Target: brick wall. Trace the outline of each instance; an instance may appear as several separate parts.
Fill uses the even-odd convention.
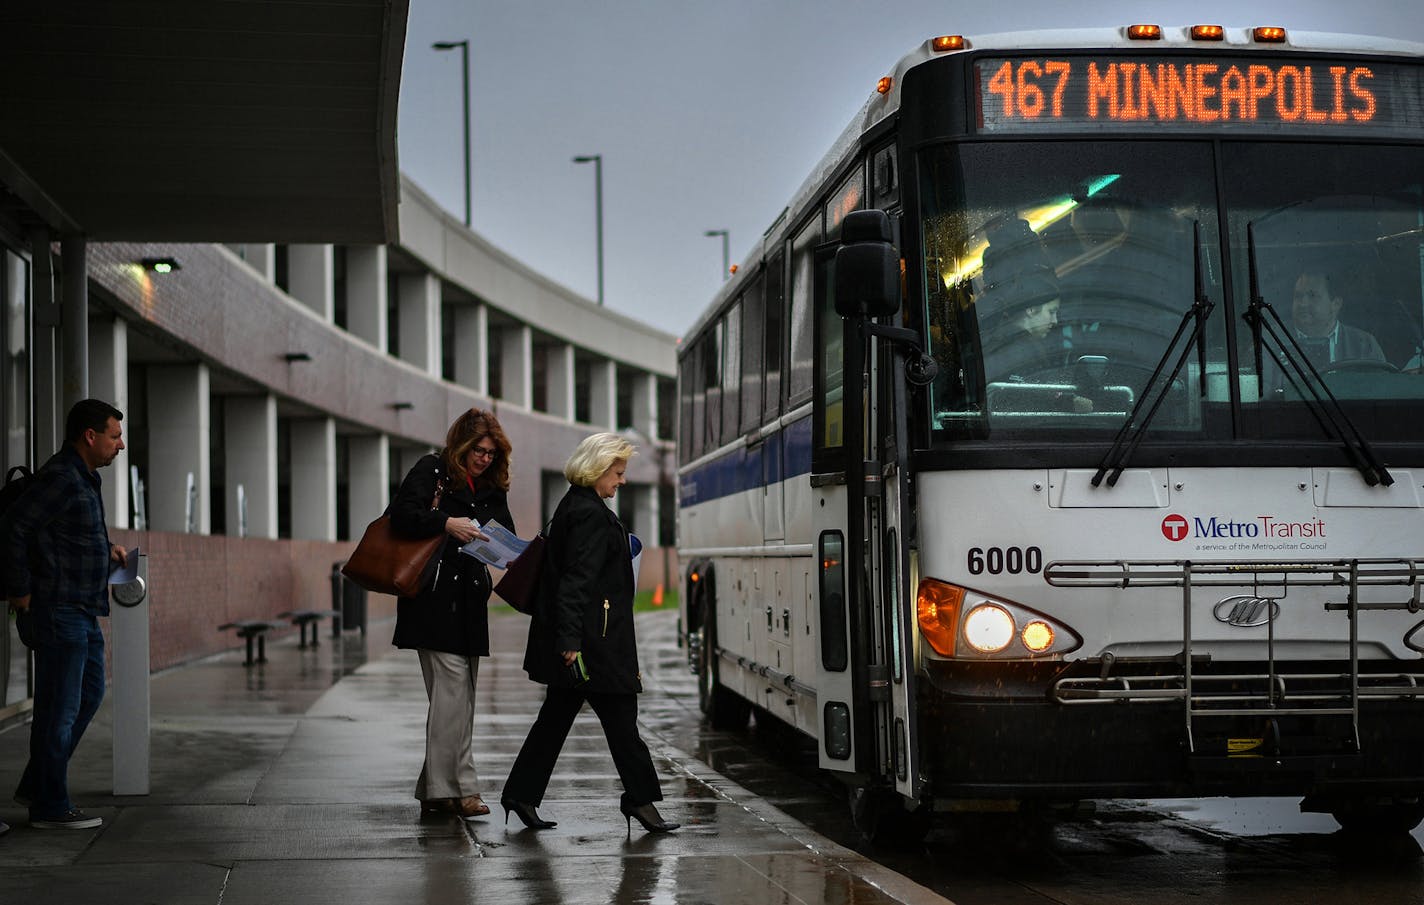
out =
[[[110,529],[112,542],[131,548],[138,545],[149,557],[151,669],[159,670],[245,644],[231,630],[219,632],[217,626],[236,619],[275,618],[278,613],[294,609],[332,609],[330,579],[331,565],[349,554],[351,543],[271,540]],[[368,618],[379,619],[394,614],[394,598],[371,594],[368,600]]]

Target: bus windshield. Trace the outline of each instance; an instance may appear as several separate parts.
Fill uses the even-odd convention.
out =
[[[1305,402],[1308,379],[1322,381],[1356,419],[1366,415],[1371,441],[1405,440],[1418,434],[1424,307],[1424,263],[1420,239],[1424,215],[1419,173],[1406,162],[1418,151],[1384,146],[1291,143],[1058,141],[970,143],[932,147],[920,159],[928,342],[941,370],[930,391],[934,429],[946,438],[1033,440],[1116,431],[1144,393],[1153,372],[1165,359],[1164,382],[1186,343],[1172,340],[1199,294],[1215,306],[1186,364],[1169,386],[1150,431],[1173,442],[1242,440],[1232,430],[1258,437],[1327,440]],[[1257,342],[1249,318],[1253,266],[1261,299],[1279,318],[1281,343]],[[1251,414],[1232,420],[1233,404]],[[1230,249],[1222,253],[1222,217]]]

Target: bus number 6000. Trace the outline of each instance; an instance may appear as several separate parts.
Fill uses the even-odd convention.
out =
[[[1012,546],[1004,548],[996,547],[982,548],[974,547],[969,549],[967,559],[967,567],[970,574],[977,575],[987,572],[991,574],[1002,574],[1039,573],[1042,569],[1042,550],[1035,546],[1024,548]]]

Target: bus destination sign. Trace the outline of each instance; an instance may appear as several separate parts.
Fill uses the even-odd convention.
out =
[[[1007,133],[1074,131],[1246,131],[1280,134],[1338,134],[1424,138],[1424,84],[1420,67],[1358,60],[1323,60],[1319,58],[1228,58],[1137,56],[1071,56],[980,59],[976,64],[978,120],[981,133]]]

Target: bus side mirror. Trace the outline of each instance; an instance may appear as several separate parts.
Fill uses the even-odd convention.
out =
[[[860,210],[847,213],[842,224],[842,244],[835,254],[835,309],[841,317],[881,317],[893,314],[900,309],[900,272],[899,257],[891,241],[892,236],[890,220],[885,212],[878,210]]]

